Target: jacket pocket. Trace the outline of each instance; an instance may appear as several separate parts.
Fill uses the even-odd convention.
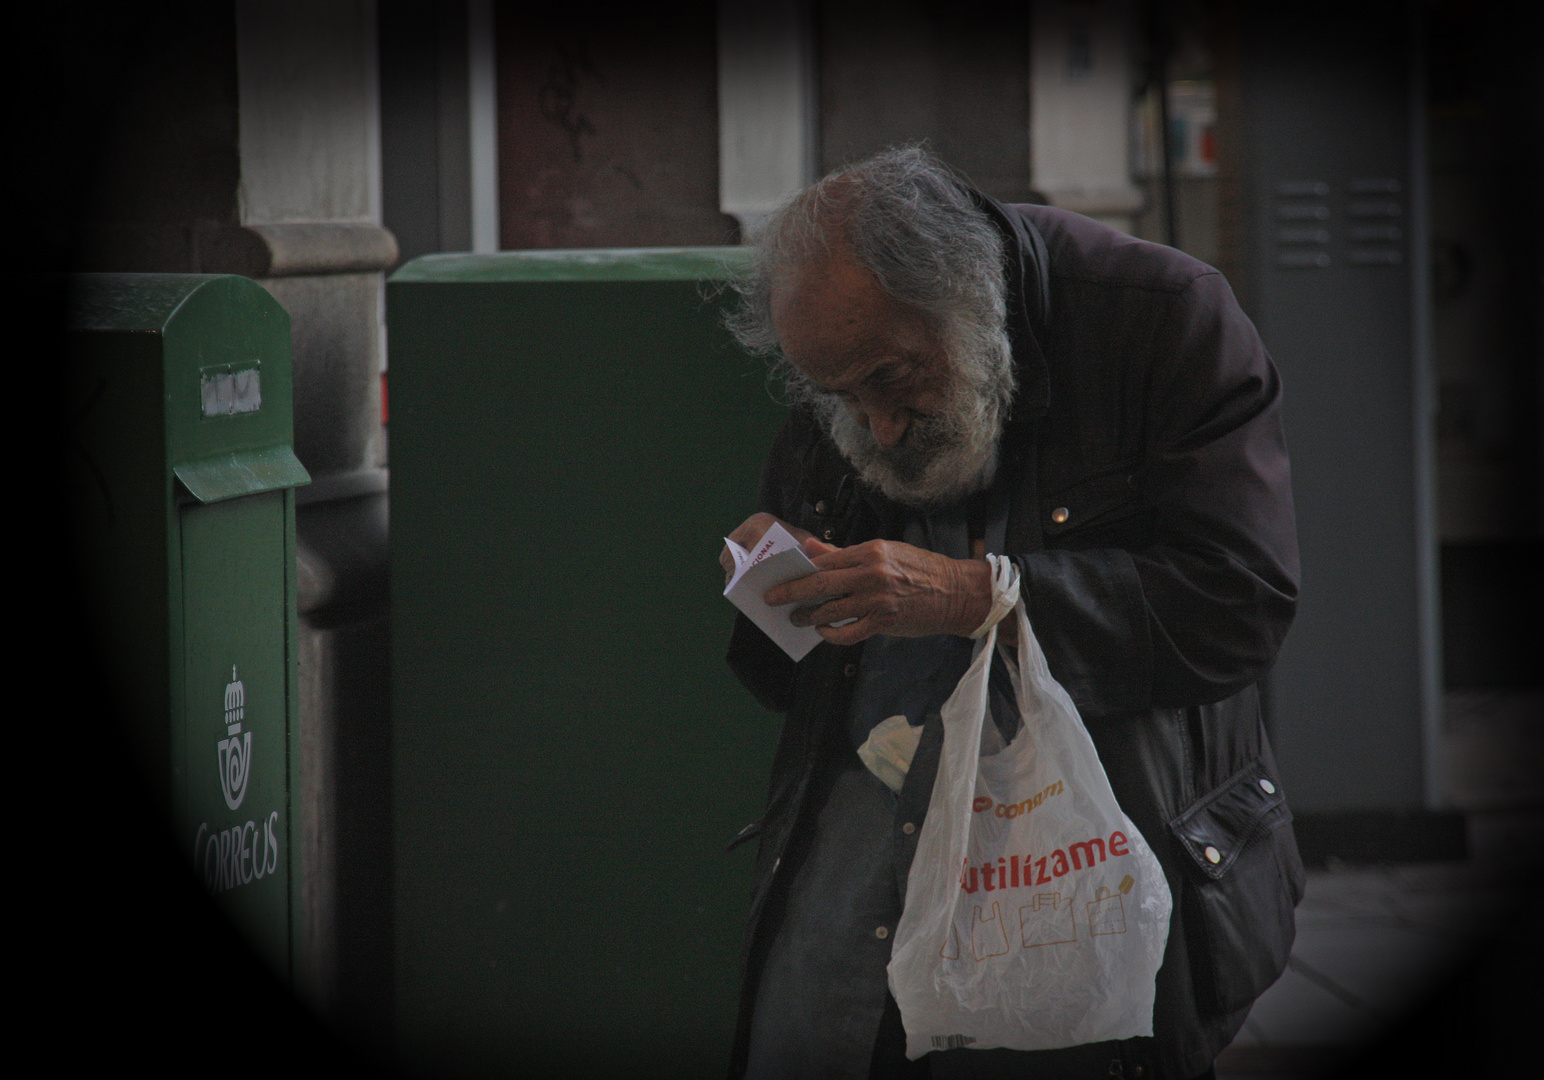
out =
[[[1044,536],[1050,541],[1092,527],[1109,525],[1141,512],[1144,508],[1139,485],[1140,460],[1133,460],[1105,468],[1040,500],[1046,517],[1041,524]]]
[[[1170,822],[1170,832],[1186,854],[1181,903],[1196,1003],[1202,1015],[1223,1016],[1247,1007],[1279,977],[1286,965],[1295,933],[1293,909],[1302,896],[1305,877],[1291,827],[1291,814],[1274,776],[1258,761],[1238,772]]]

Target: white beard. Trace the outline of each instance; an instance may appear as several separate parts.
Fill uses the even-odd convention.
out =
[[[888,449],[881,447],[869,429],[860,425],[840,399],[822,394],[812,403],[824,429],[864,481],[894,501],[913,507],[938,506],[956,502],[989,486],[996,475],[1000,439],[1013,389],[1013,371],[1005,335],[994,350],[998,355],[964,367],[979,373],[974,379],[956,374],[949,400],[939,413],[913,416],[899,445]]]

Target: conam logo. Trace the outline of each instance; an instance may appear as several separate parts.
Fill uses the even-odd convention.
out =
[[[1045,799],[1064,791],[1063,781],[1057,780],[1038,793],[1018,803],[999,803],[987,796],[976,796],[972,808],[974,813],[981,813],[993,808],[995,817],[1010,819],[1028,813],[1040,805]]]

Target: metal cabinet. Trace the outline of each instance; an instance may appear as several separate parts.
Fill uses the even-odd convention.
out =
[[[759,471],[785,410],[773,399],[764,363],[738,349],[721,323],[725,278],[744,264],[746,249],[511,252],[487,256],[426,256],[399,269],[387,285],[392,388],[392,663],[396,1022],[403,1054],[430,1067],[563,1075],[719,1076],[733,1031],[739,944],[748,907],[753,844],[725,853],[734,834],[761,814],[780,718],[768,715],[734,679],[722,659],[735,609],[721,597],[720,538],[754,510]]]

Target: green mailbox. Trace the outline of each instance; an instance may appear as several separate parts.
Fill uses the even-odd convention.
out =
[[[117,688],[144,774],[206,891],[282,978],[290,977],[295,881],[293,798],[297,709],[295,488],[310,479],[293,452],[289,316],[272,296],[251,280],[237,276],[106,274],[75,278],[68,330],[68,416],[73,534],[87,612],[109,683]]]

